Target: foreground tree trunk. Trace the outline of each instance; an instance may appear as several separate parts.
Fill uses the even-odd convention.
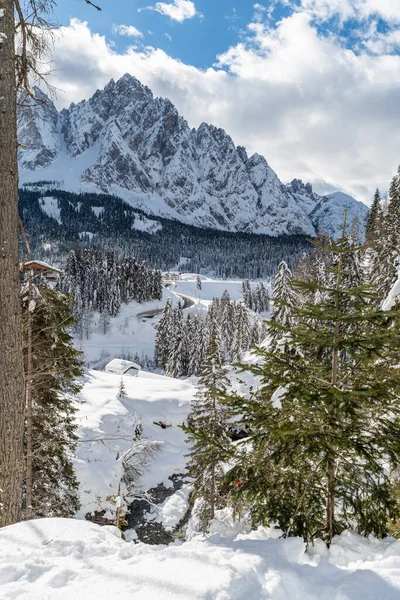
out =
[[[24,467],[23,437],[24,429],[24,409],[25,401],[24,392],[22,346],[21,339],[20,290],[18,267],[18,181],[17,158],[16,105],[15,59],[14,48],[14,9],[13,0],[0,0],[0,527],[19,521],[21,506],[21,484]]]

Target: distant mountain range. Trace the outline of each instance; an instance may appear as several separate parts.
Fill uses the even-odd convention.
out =
[[[116,82],[112,80],[89,99],[59,112],[49,98],[36,88],[36,94],[44,101],[40,103],[27,102],[20,115],[19,140],[21,147],[19,152],[20,180],[25,185],[39,181],[51,181],[53,186],[66,190],[113,194],[150,214],[159,215],[201,227],[272,235],[293,234],[315,235],[317,231],[324,230],[334,236],[339,235],[344,209],[348,209],[348,223],[357,218],[364,227],[368,209],[366,205],[343,193],[339,192],[322,197],[313,192],[311,185],[296,179],[286,186],[282,183],[262,155],[256,154],[249,157],[244,147],[235,146],[230,136],[222,129],[204,123],[197,129],[192,129],[168,99],[154,98],[151,90],[127,73]]]

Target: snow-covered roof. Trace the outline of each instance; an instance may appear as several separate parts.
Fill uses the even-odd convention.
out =
[[[35,265],[38,265],[44,268],[61,273],[61,270],[43,261],[37,260],[32,260],[25,263],[23,264],[24,268]]]
[[[107,372],[119,374],[123,374],[132,369],[141,370],[141,366],[134,362],[121,359],[115,358],[106,365],[105,370]]]

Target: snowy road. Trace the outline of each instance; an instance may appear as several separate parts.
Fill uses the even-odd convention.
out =
[[[147,319],[151,319],[158,315],[163,313],[164,307],[162,308],[157,308],[148,310],[137,314],[137,320]],[[177,296],[182,299],[184,303],[183,305],[183,309],[187,309],[195,305],[198,301],[190,296],[184,295],[180,293],[176,293],[176,297]]]

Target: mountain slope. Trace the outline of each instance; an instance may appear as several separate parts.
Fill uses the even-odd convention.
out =
[[[87,191],[111,193],[148,212],[172,218],[201,227],[275,235],[286,234],[304,234],[312,236],[316,233],[314,225],[308,214],[320,199],[303,184],[284,186],[263,157],[257,154],[248,157],[245,148],[236,147],[224,130],[204,123],[197,129],[190,129],[187,123],[168,99],[154,98],[152,92],[135,78],[127,74],[117,81],[111,80],[103,90],[98,90],[89,100],[74,104],[59,113],[49,100],[36,106],[30,104],[21,114],[20,142],[25,146],[19,150],[22,183],[44,180],[57,181],[60,188],[71,191]]]

